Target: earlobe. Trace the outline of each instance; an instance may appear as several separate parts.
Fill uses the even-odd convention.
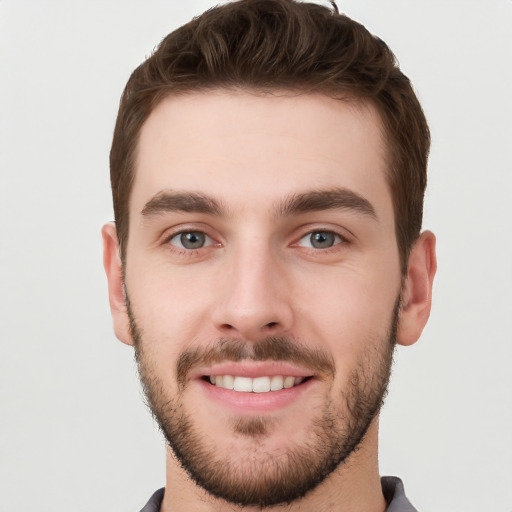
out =
[[[133,345],[133,343],[130,331],[123,282],[122,265],[115,223],[111,222],[104,225],[102,229],[103,249],[103,261],[108,283],[109,302],[113,321],[115,334],[119,340],[126,344]]]
[[[431,308],[432,292],[433,281],[437,267],[435,248],[435,235],[429,231],[425,231],[419,237],[412,248],[409,258],[408,267],[402,290],[402,300],[397,338],[397,342],[402,345],[412,345],[418,340],[429,317]]]

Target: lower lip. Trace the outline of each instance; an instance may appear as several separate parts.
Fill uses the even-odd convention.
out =
[[[208,397],[237,413],[246,412],[270,412],[275,411],[290,405],[299,400],[302,396],[314,383],[314,379],[309,379],[295,387],[263,393],[247,392],[239,392],[219,387],[211,384],[203,380],[198,381],[202,388]]]

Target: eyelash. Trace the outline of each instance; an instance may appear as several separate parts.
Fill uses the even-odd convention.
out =
[[[198,229],[182,229],[172,233],[165,237],[163,244],[167,246],[172,246],[172,250],[180,255],[184,255],[190,257],[196,256],[202,249],[206,249],[213,246],[220,246],[220,244],[215,242],[215,239],[209,235],[204,230]],[[301,247],[307,251],[318,254],[326,254],[340,249],[339,245],[346,245],[351,242],[346,237],[331,229],[326,229],[319,228],[315,229],[311,229],[300,236],[291,246],[294,247]],[[172,240],[181,235],[194,233],[204,235],[208,244],[197,248],[188,248],[171,243]],[[301,241],[308,238],[310,239],[315,234],[333,235],[334,239],[333,244],[328,247],[316,247],[301,245]]]
[[[302,247],[307,250],[317,253],[328,253],[332,251],[340,250],[340,245],[346,245],[350,243],[347,237],[331,229],[324,229],[320,228],[318,229],[311,229],[300,237],[297,242],[291,245]],[[311,240],[311,237],[316,234],[331,235],[334,237],[333,243],[331,246],[323,248],[319,247],[311,247],[300,245],[301,241],[307,239]]]
[[[162,244],[168,248],[172,247],[171,250],[181,256],[192,257],[198,255],[200,250],[208,248],[212,246],[219,245],[215,240],[202,229],[180,229],[179,231],[173,232],[169,234],[165,237]],[[172,240],[181,235],[188,234],[194,234],[201,234],[208,239],[208,243],[198,248],[191,248],[181,247],[177,245],[171,243]]]

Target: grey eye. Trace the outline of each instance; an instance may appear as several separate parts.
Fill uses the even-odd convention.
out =
[[[169,241],[171,244],[183,249],[193,250],[202,248],[206,246],[211,245],[212,241],[210,237],[203,232],[195,231],[185,232],[179,233],[172,237]]]
[[[300,246],[307,247],[317,249],[328,249],[341,242],[341,237],[335,233],[328,231],[315,231],[310,233],[309,233],[300,240]]]

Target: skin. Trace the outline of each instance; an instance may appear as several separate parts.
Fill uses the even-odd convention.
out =
[[[349,386],[349,375],[371,351],[383,351],[395,302],[402,295],[397,343],[408,346],[418,339],[430,313],[432,283],[436,268],[435,239],[431,232],[422,232],[411,252],[407,275],[401,276],[391,195],[385,177],[385,152],[378,113],[370,106],[357,106],[321,95],[255,94],[245,91],[213,91],[166,98],[155,109],[142,128],[138,149],[135,180],[130,200],[130,221],[124,284],[145,343],[144,350],[163,388],[173,397],[179,389],[174,369],[180,354],[191,347],[205,348],[223,336],[250,344],[270,335],[287,336],[328,355],[335,365],[334,377],[313,379],[299,399],[267,412],[237,411],[209,397],[197,380],[187,381],[182,403],[200,431],[206,433],[219,454],[236,464],[253,453],[280,454],[308,438],[315,412],[329,399],[333,400]],[[381,512],[386,508],[380,485],[377,456],[378,417],[374,419],[359,447],[344,464],[301,500],[273,510],[332,510]],[[240,509],[208,494],[184,473],[172,451],[168,448],[166,493],[162,511],[226,511]],[[105,267],[109,285],[109,295],[116,336],[125,343],[134,344],[126,306],[115,226],[107,223],[103,229]],[[277,207],[295,194],[345,190],[369,203],[374,215],[351,206],[284,212]],[[148,202],[170,192],[198,193],[216,200],[222,208],[215,212],[160,211],[148,214]],[[235,435],[228,418],[257,416],[272,419],[272,432],[262,439]],[[197,250],[182,249],[176,233],[186,230],[208,234],[207,245]],[[336,232],[332,248],[320,249],[311,246],[311,232]]]

